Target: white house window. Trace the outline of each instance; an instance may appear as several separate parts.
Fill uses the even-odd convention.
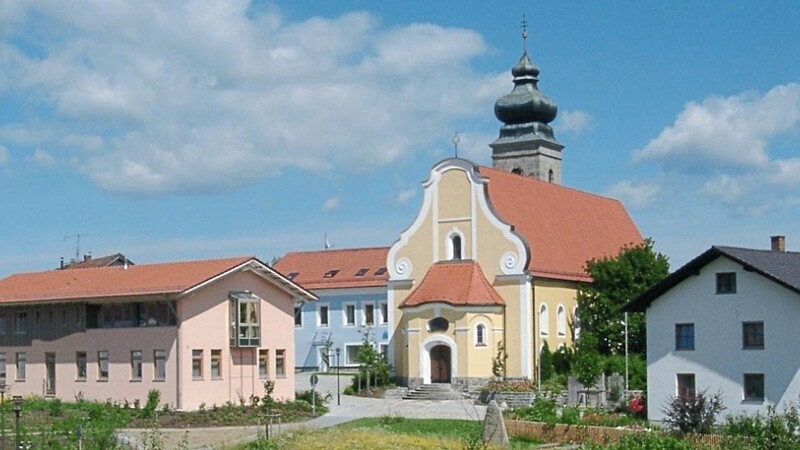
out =
[[[549,324],[548,309],[546,304],[542,304],[540,308],[539,320],[540,336],[549,336]]]
[[[388,324],[388,303],[386,302],[380,302],[379,306],[380,308],[380,323],[386,325],[384,324]]]
[[[764,323],[760,321],[755,322],[743,322],[743,349],[764,349]]]
[[[573,326],[573,339],[578,340],[580,336],[581,326],[579,316],[579,309],[580,308],[576,307],[574,308],[572,321],[573,321],[572,328]]]
[[[364,312],[364,325],[371,326],[375,324],[375,306],[372,302],[363,304]]]
[[[449,324],[448,320],[442,317],[437,317],[432,319],[428,323],[428,331],[433,332],[445,332],[449,329]]]
[[[716,273],[716,294],[736,294],[736,272],[723,272],[721,273]]]
[[[154,380],[162,381],[166,379],[166,364],[167,354],[166,350],[154,350]]]
[[[566,336],[566,322],[565,309],[562,305],[558,305],[557,312],[557,333],[560,338]]]
[[[23,334],[27,332],[27,312],[18,312],[16,316],[15,333]]]
[[[743,396],[745,401],[763,401],[765,397],[764,378],[764,373],[745,373],[744,376],[744,385],[743,383],[744,391]]]
[[[296,304],[294,307],[294,323],[295,327],[302,328],[303,324],[302,308],[302,304]]]
[[[478,323],[475,328],[475,347],[483,347],[487,346],[487,334],[486,325],[482,323]]]
[[[345,304],[344,307],[344,322],[345,326],[355,326],[356,322],[355,313],[355,304]]]
[[[130,365],[131,369],[131,380],[142,380],[142,350],[133,350],[130,355],[131,357]]]
[[[318,307],[318,319],[317,324],[321,327],[329,327],[329,306],[320,304]]]
[[[685,373],[681,374],[676,374],[677,382],[677,397],[687,399],[693,398],[696,392],[695,381],[695,374],[691,373]]]
[[[109,355],[108,351],[98,351],[97,355],[98,376],[98,380],[108,380],[109,374]]]
[[[675,324],[675,350],[695,350],[695,332],[693,323]]]
[[[345,358],[344,365],[357,365],[358,363],[357,359],[359,351],[361,347],[361,344],[345,344]]]

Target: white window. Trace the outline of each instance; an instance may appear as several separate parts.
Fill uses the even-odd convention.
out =
[[[344,313],[343,321],[345,326],[355,326],[356,322],[356,313],[355,304],[344,304],[343,315]]]
[[[575,307],[573,314],[573,337],[575,340],[579,339],[580,335],[581,326],[579,316],[579,308]]]
[[[26,352],[17,352],[16,355],[16,381],[25,381],[26,377]]]
[[[131,359],[130,363],[131,367],[131,380],[142,380],[142,350],[132,350],[131,353]]]
[[[345,344],[345,358],[344,365],[357,365],[359,364],[357,360],[358,355],[362,344]]]
[[[210,353],[210,375],[212,379],[218,379],[222,378],[222,349],[212,349]]]
[[[259,374],[260,378],[267,378],[269,374],[269,349],[259,349]]]
[[[363,320],[363,324],[367,326],[371,326],[375,324],[375,307],[374,303],[362,303],[364,313]]]
[[[546,304],[542,304],[540,308],[539,319],[539,327],[541,336],[549,336],[549,324],[548,309]]]
[[[384,324],[388,324],[388,303],[386,302],[381,302],[379,303],[380,313],[380,323],[386,325]]]
[[[487,347],[487,326],[483,323],[478,323],[475,327],[475,332],[474,345],[477,347]]]
[[[302,304],[296,304],[294,307],[294,323],[295,327],[300,328],[302,328],[303,324],[303,320]]]
[[[203,378],[203,349],[193,349],[192,352],[192,375],[193,379],[199,380]]]
[[[230,338],[230,345],[234,347],[256,347],[260,345],[260,315],[259,308],[261,299],[253,294],[245,291],[246,292],[233,292],[229,294],[230,307],[229,319],[231,323]]]
[[[7,361],[6,358],[6,354],[7,353],[4,352],[0,353],[0,380],[1,380],[5,381],[7,377],[7,370],[6,365]]]
[[[154,350],[154,380],[162,381],[166,379],[166,362],[167,354],[166,350]]]
[[[464,238],[463,234],[459,231],[454,229],[448,234],[446,244],[446,254],[448,260],[459,260],[464,259]]]
[[[109,376],[109,355],[108,351],[98,351],[97,356],[98,354],[98,380],[108,380]]]
[[[318,314],[317,315],[317,325],[321,327],[329,327],[329,306],[326,304],[319,304],[317,310]]]
[[[560,338],[566,336],[566,324],[565,309],[563,305],[558,305],[557,312],[557,333]]]
[[[286,357],[286,351],[283,349],[277,349],[275,352],[275,371],[276,377],[280,378],[285,377],[286,363],[285,365]]]

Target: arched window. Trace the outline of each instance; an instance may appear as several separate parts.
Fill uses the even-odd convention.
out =
[[[522,169],[518,167],[514,167],[511,171],[511,173],[518,175],[523,175],[523,173]]]
[[[559,337],[564,337],[566,334],[566,324],[565,309],[563,305],[558,305],[557,312],[557,333]]]
[[[448,320],[442,317],[437,317],[432,319],[428,323],[428,330],[431,332],[445,332],[449,329],[449,324]]]
[[[539,322],[540,336],[549,336],[549,326],[548,309],[546,304],[542,304],[540,308]]]
[[[487,344],[486,325],[482,323],[478,323],[475,328],[475,346],[485,347]]]
[[[554,180],[554,173],[552,169],[550,169],[548,173],[548,182],[552,183]]]
[[[456,234],[451,237],[452,255],[452,260],[462,260],[462,238]]]
[[[581,325],[580,327],[579,310],[577,306],[574,310],[573,315],[572,321],[573,333],[573,338],[574,340],[578,340],[580,335],[580,331]]]

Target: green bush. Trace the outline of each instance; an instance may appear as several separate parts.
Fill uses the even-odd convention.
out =
[[[717,416],[725,408],[721,400],[721,394],[719,393],[709,396],[705,390],[692,396],[687,396],[671,397],[664,409],[665,417],[665,422],[674,430],[684,433],[693,433],[706,434],[711,432]]]
[[[588,443],[579,447],[584,450],[690,450],[705,449],[710,447],[704,446],[698,446],[674,436],[658,433],[636,433],[625,435],[617,444],[602,444]]]
[[[147,397],[147,401],[144,407],[141,411],[141,418],[148,418],[152,417],[158,406],[160,402],[160,391],[156,389],[149,389]]]
[[[795,405],[788,406],[781,415],[770,404],[766,417],[759,414],[751,416],[729,416],[721,429],[722,433],[728,436],[720,447],[724,450],[754,450],[758,449],[785,450],[800,448],[800,413]]]
[[[517,408],[513,411],[512,415],[516,418],[523,420],[538,422],[554,423],[558,423],[557,408],[555,399],[547,396],[537,396],[530,407]]]

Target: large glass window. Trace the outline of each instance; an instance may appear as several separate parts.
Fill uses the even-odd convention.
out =
[[[27,332],[28,322],[27,312],[18,312],[16,316],[15,333],[19,333],[21,334]]]
[[[743,349],[764,349],[764,324],[760,321],[755,322],[743,322]]]
[[[166,366],[167,352],[164,350],[154,350],[154,380],[162,381],[166,379]]]
[[[344,365],[358,365],[358,359],[357,359],[361,346],[360,344],[349,345],[345,344],[345,358]]]
[[[2,314],[0,314],[0,334],[5,334],[6,332],[6,317],[4,313]]]
[[[256,347],[260,345],[260,321],[259,312],[260,298],[249,292],[232,292],[230,296],[231,343],[231,346],[238,347]]]
[[[675,350],[695,350],[695,344],[694,323],[675,324]]]
[[[120,328],[141,327],[172,326],[176,325],[177,320],[173,312],[175,306],[174,302],[161,301],[157,302],[102,304],[104,305],[90,304],[86,305],[86,328]],[[76,323],[80,324],[80,309],[76,309]],[[49,311],[49,318],[51,324],[53,320],[53,312]]]
[[[76,379],[79,381],[85,381],[87,378],[87,353],[84,351],[76,352]]]

